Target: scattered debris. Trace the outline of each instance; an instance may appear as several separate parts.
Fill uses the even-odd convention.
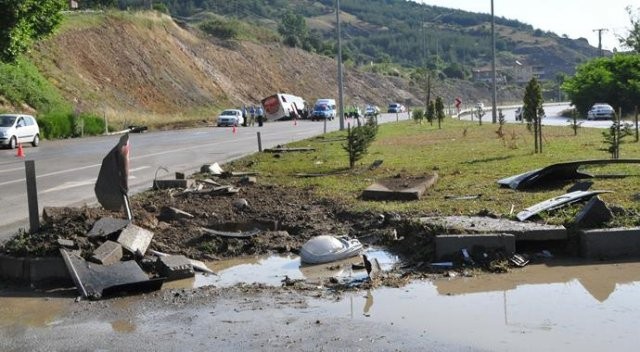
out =
[[[121,244],[123,248],[127,249],[129,251],[134,254],[144,255],[146,251],[150,244],[154,234],[152,232],[145,229],[137,226],[133,224],[129,224],[128,226],[124,228],[118,237],[117,242]]]
[[[587,203],[579,213],[577,214],[573,220],[573,225],[579,228],[594,228],[605,224],[613,219],[613,215],[610,209],[606,205],[598,196],[593,196]]]
[[[470,200],[479,199],[482,195],[483,194],[478,194],[476,195],[458,196],[450,195],[446,195],[445,194],[444,199],[451,200]]]
[[[318,264],[336,261],[359,255],[363,248],[362,244],[356,239],[350,239],[343,237],[337,237],[329,235],[322,235],[311,238],[303,245],[300,251],[301,262],[309,264]]]
[[[264,150],[264,152],[274,153],[289,152],[300,152],[315,151],[315,148],[308,147],[290,148],[281,146],[277,146],[274,148],[269,148]]]
[[[435,173],[433,175],[411,178],[411,179],[395,177],[380,180],[366,188],[362,194],[362,198],[366,200],[419,200],[428,188],[432,187],[436,182],[439,174]]]
[[[131,221],[127,219],[118,219],[110,217],[105,217],[100,219],[94,223],[91,229],[87,234],[87,237],[91,238],[98,237],[106,237],[112,234],[116,233],[120,231],[128,225],[129,225]]]
[[[221,231],[201,227],[200,229],[204,232],[209,235],[224,237],[233,238],[245,238],[252,237],[262,232],[261,230],[257,229],[250,231],[233,232]]]
[[[383,161],[384,160],[377,159],[379,160],[375,160],[369,167],[369,170],[374,170],[378,168],[378,167],[382,165]]]
[[[95,300],[114,295],[124,293],[134,293],[149,292],[161,289],[164,279],[150,279],[135,261],[128,261],[120,262],[107,266],[89,263],[79,256],[62,249],[60,251],[70,275],[82,297]]]
[[[194,218],[194,215],[176,208],[167,206],[163,206],[158,217],[161,221],[168,221],[184,219],[190,219]]]
[[[556,209],[582,200],[588,199],[598,194],[604,193],[608,193],[611,191],[599,190],[594,191],[576,191],[552,198],[536,204],[520,212],[516,216],[520,221],[524,221],[533,216],[543,211]]]
[[[187,189],[194,188],[196,183],[195,179],[171,179],[169,180],[153,180],[153,188],[158,190],[163,189],[167,189],[178,188]]]
[[[189,258],[187,258],[194,269],[200,271],[210,274],[217,275],[215,272],[210,269],[201,261]],[[165,253],[150,249],[149,248],[148,252],[153,255],[159,257],[166,257],[171,255],[166,253]]]
[[[577,161],[553,164],[546,167],[526,172],[521,174],[508,177],[497,181],[500,185],[519,190],[524,189],[529,189],[548,185],[570,180],[587,178],[600,177],[578,171],[581,166],[592,165],[623,164],[621,163],[640,163],[640,159],[600,159],[596,160],[591,160]]]
[[[577,182],[566,191],[568,193],[576,191],[586,191],[590,189],[593,184],[593,182],[589,181],[581,181]]]
[[[193,277],[195,274],[193,267],[189,259],[182,255],[168,255],[158,257],[157,265],[159,274],[164,277],[170,281],[183,279]]]
[[[122,246],[118,243],[111,241],[106,241],[98,247],[93,253],[90,259],[94,262],[99,264],[106,265],[111,265],[116,263],[120,261],[123,257],[123,253]]]
[[[217,162],[210,165],[203,165],[201,168],[201,173],[208,173],[214,175],[221,175],[224,171]]]
[[[129,125],[128,127],[128,131],[131,133],[142,133],[148,130],[148,127],[143,125]]]
[[[514,254],[513,256],[509,258],[509,262],[514,265],[518,267],[522,267],[526,266],[529,262],[530,260],[524,256],[519,254]]]
[[[241,210],[249,208],[249,204],[247,200],[243,198],[237,198],[239,199],[234,199],[232,203],[233,207],[239,210]]]

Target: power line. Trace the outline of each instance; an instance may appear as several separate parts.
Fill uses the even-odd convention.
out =
[[[602,43],[602,32],[605,32],[609,30],[606,28],[598,28],[600,29],[595,29],[592,31],[596,32],[597,30],[598,34],[598,45],[599,55],[602,56],[603,56]]]

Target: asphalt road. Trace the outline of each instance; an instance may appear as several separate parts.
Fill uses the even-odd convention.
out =
[[[263,148],[270,148],[274,146],[323,134],[325,130],[325,122],[302,120],[265,123],[263,127],[238,127],[235,134],[232,127],[208,127],[136,134],[130,134],[130,174],[129,181],[130,195],[150,188],[154,178],[163,179],[172,178],[176,171],[190,174],[200,170],[201,165],[217,163],[221,164],[254,152],[258,152],[258,131],[260,134]],[[50,141],[44,140],[39,147],[24,146],[25,160],[35,160],[39,210],[47,206],[51,207],[93,205],[98,204],[93,189],[103,159],[119,140],[119,135]],[[7,239],[20,228],[28,228],[28,211],[24,161],[16,156],[16,150],[0,150],[0,241]],[[384,114],[378,119],[381,123],[408,119],[408,113],[398,115],[394,114]],[[326,123],[326,132],[340,129],[338,119]],[[353,121],[345,120],[345,128],[348,123]]]

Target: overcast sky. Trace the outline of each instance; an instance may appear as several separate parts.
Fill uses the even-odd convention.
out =
[[[494,12],[496,16],[515,19],[546,31],[551,31],[559,35],[565,34],[574,39],[581,37],[586,38],[592,46],[598,47],[598,33],[593,30],[604,28],[608,30],[602,32],[602,44],[604,49],[621,48],[616,36],[626,36],[631,25],[625,8],[630,4],[636,13],[640,4],[637,0],[502,0],[494,0]],[[491,13],[491,0],[416,0],[414,1],[436,6],[461,9],[466,11],[475,12]]]

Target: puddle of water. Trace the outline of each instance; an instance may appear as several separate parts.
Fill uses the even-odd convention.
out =
[[[352,270],[352,264],[362,264],[362,256],[357,256],[340,261],[312,266],[302,265],[298,256],[293,255],[285,256],[257,256],[238,258],[206,263],[206,265],[219,275],[197,275],[193,278],[165,283],[162,288],[192,288],[213,285],[220,287],[228,287],[240,283],[259,283],[272,286],[281,286],[283,280],[286,276],[293,280],[302,279],[312,282],[318,282],[331,277],[359,279],[364,279],[367,275],[364,269]],[[398,262],[397,257],[383,250],[377,249],[370,249],[364,252],[370,260],[377,259],[383,271],[389,269]]]
[[[543,265],[530,265],[524,269],[501,275],[483,275],[479,277],[446,279],[429,282],[415,282],[400,289],[385,288],[348,295],[341,302],[314,301],[315,307],[324,314],[393,325],[411,331],[454,343],[461,343],[488,350],[529,351],[553,350],[558,351],[601,351],[605,350],[636,351],[639,343],[637,323],[640,319],[640,263],[627,263],[561,267],[550,267]]]
[[[17,325],[35,327],[45,327],[55,323],[55,321],[68,307],[71,304],[68,298],[63,299],[34,297],[0,297],[0,328],[4,328]]]

